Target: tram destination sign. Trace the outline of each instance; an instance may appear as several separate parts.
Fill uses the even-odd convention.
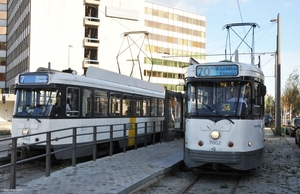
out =
[[[44,75],[36,74],[32,75],[33,74],[29,75],[20,75],[19,78],[19,83],[22,84],[47,84],[49,79],[48,80],[48,75]]]
[[[237,65],[198,65],[196,68],[196,76],[199,77],[228,77],[237,76],[239,72],[239,69]]]

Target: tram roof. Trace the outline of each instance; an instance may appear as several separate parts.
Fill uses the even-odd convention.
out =
[[[91,66],[88,68],[86,72],[86,77],[92,78],[95,79],[102,80],[123,85],[141,88],[151,90],[160,92],[164,92],[165,91],[164,86],[155,83],[149,82],[135,78],[125,75],[117,73],[103,69]]]
[[[63,72],[54,70],[50,70],[45,68],[36,70],[36,72],[24,73],[17,76],[15,81],[16,85],[42,85],[51,83],[68,85],[72,86],[95,87],[95,88],[111,90],[127,92],[135,94],[145,95],[159,97],[163,98],[165,94],[165,90],[163,85],[158,84],[149,82],[128,76],[95,67],[88,67],[87,71],[85,76],[68,73]],[[33,74],[37,75],[42,74],[48,74],[49,78],[49,82],[45,83],[37,83],[29,84],[25,83],[19,84],[19,76],[27,74]]]

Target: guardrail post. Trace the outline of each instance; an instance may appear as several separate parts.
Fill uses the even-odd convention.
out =
[[[96,139],[97,135],[97,128],[95,125],[93,128],[93,160],[94,162],[97,158],[97,137]]]
[[[144,147],[147,147],[147,122],[145,122],[145,129],[144,142]]]
[[[13,138],[12,140],[11,155],[11,161],[10,178],[10,189],[16,189],[16,170],[17,154],[17,138]]]
[[[161,122],[160,129],[160,143],[162,143],[163,135],[163,128],[164,124],[162,120]]]
[[[137,139],[138,135],[137,130],[137,123],[133,124],[135,125],[135,137],[134,135],[135,143],[135,149],[137,149]]]
[[[154,123],[153,130],[153,142],[152,143],[154,146],[156,138],[155,139],[156,135],[156,132],[155,134],[156,128],[156,123]]]
[[[45,175],[46,177],[50,176],[51,162],[51,132],[47,132],[46,135],[46,171]]]
[[[112,156],[113,154],[113,125],[110,125],[110,140],[109,145],[110,143],[109,147],[110,147],[109,151],[109,155]]]
[[[72,139],[73,139],[72,143],[73,141],[72,146],[72,165],[73,167],[76,166],[76,153],[77,141],[76,143],[77,137],[77,129],[75,128],[73,128],[73,132]]]
[[[123,153],[127,152],[126,151],[127,143],[126,135],[127,127],[126,128],[127,124],[124,124],[123,127]]]

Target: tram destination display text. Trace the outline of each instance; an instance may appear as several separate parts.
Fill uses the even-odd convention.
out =
[[[19,83],[22,84],[44,84],[48,83],[48,75],[40,75],[36,74],[38,75],[21,75],[19,78]]]
[[[239,71],[239,69],[237,65],[200,65],[196,67],[196,76],[199,77],[220,77],[237,76]]]

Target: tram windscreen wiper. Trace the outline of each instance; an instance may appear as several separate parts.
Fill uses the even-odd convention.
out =
[[[219,116],[223,116],[223,118],[225,118],[231,122],[233,125],[234,123],[231,119],[226,117],[227,116],[221,115],[221,114],[217,112],[217,110],[203,103],[201,104],[205,106],[214,113],[218,115]]]
[[[213,112],[214,113],[215,113],[220,116],[223,116],[221,115],[218,113],[217,113],[216,109],[214,109],[211,107],[203,103],[201,104],[203,105]]]

